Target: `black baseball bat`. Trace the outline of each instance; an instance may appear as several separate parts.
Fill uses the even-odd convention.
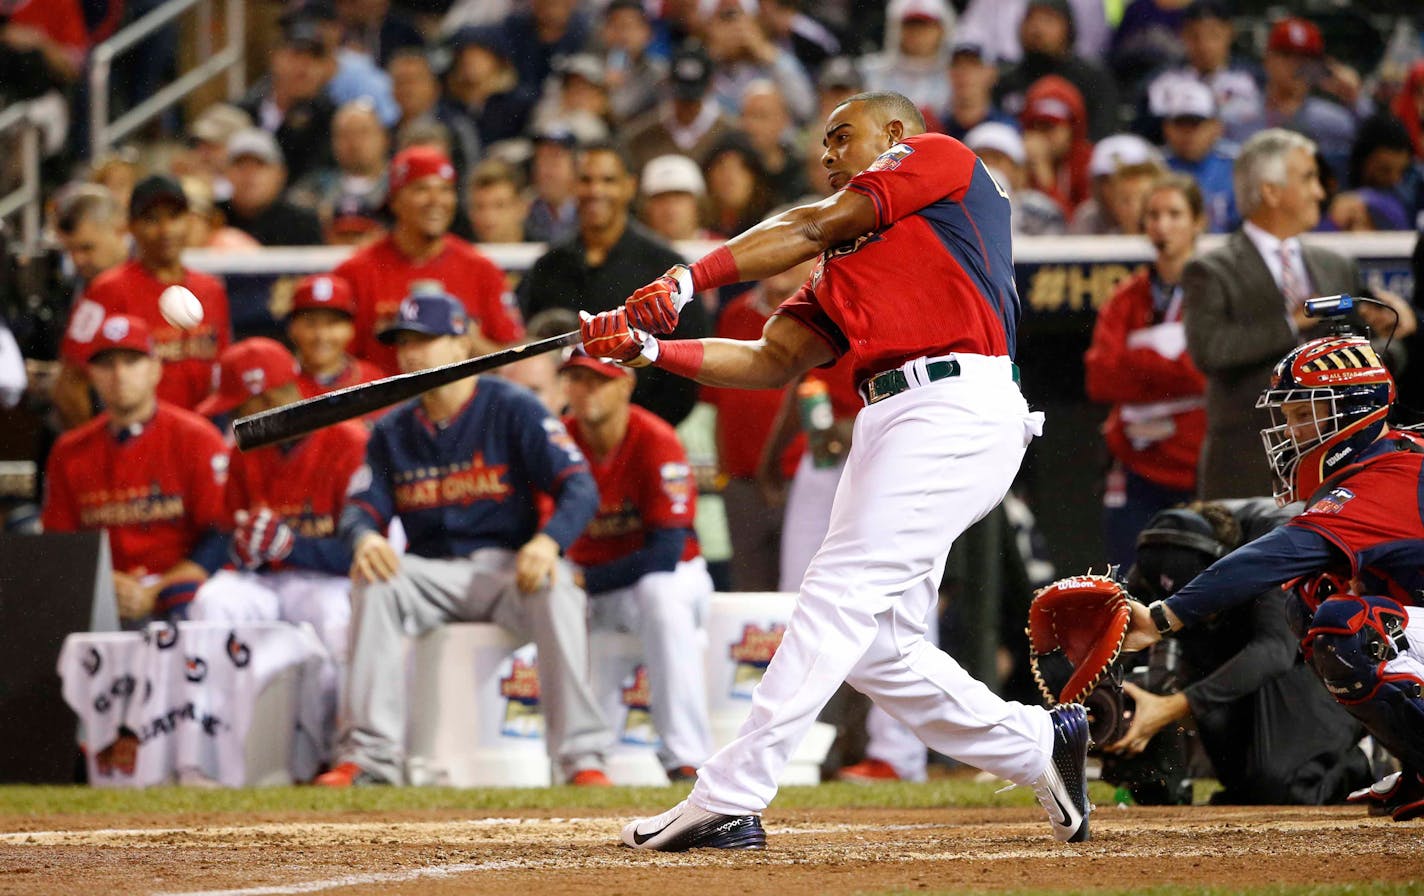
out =
[[[430,369],[393,376],[349,387],[241,418],[235,421],[233,429],[238,449],[245,451],[287,440],[342,421],[355,418],[415,396],[431,389],[517,361],[578,343],[581,339],[579,331],[575,331]]]

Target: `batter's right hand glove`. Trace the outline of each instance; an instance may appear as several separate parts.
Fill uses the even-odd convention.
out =
[[[657,356],[657,340],[650,335],[630,326],[624,308],[619,308],[595,315],[580,312],[580,332],[584,349],[590,357],[611,359],[630,367],[641,367],[649,365]]]
[[[662,276],[635,291],[625,302],[625,309],[632,326],[654,333],[671,333],[677,325],[680,311],[695,295],[691,271],[686,265],[675,265]]]
[[[1111,578],[1094,575],[1080,575],[1059,580],[1036,592],[1029,609],[1030,660],[1035,681],[1050,707],[1059,703],[1083,703],[1106,676],[1121,651],[1131,617],[1131,597],[1123,586]]]
[[[235,517],[236,525],[231,544],[231,552],[234,563],[240,570],[255,570],[268,563],[285,559],[291,552],[295,544],[295,537],[290,527],[283,522],[267,507],[254,514],[239,510]]]

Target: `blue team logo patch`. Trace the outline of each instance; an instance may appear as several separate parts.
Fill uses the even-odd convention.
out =
[[[903,160],[913,153],[913,148],[905,144],[901,143],[893,146],[880,155],[869,167],[867,171],[891,171],[899,167]]]
[[[1349,488],[1338,487],[1333,489],[1309,508],[1305,513],[1321,513],[1338,514],[1343,510],[1345,505],[1356,496]]]

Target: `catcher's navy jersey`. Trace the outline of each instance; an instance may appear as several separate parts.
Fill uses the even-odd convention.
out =
[[[349,501],[342,517],[342,533],[353,540],[369,529],[384,531],[392,516],[400,516],[413,554],[434,558],[462,557],[481,547],[521,548],[540,528],[534,496],[536,490],[555,496],[556,505],[543,530],[565,550],[574,542],[598,509],[598,492],[583,456],[561,423],[529,391],[499,378],[481,378],[469,403],[441,426],[431,422],[417,399],[382,417],[371,433],[365,464],[352,479]]]
[[[1424,591],[1424,454],[1419,451],[1424,442],[1408,434],[1390,433],[1362,452],[1360,462],[1347,470],[1352,471],[1284,526],[1220,559],[1165,603],[1187,624],[1192,624],[1263,591],[1304,575],[1329,571],[1359,579],[1364,593],[1386,595],[1404,604],[1419,604]]]

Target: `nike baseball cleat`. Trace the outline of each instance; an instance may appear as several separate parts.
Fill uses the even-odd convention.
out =
[[[624,845],[633,848],[674,852],[704,848],[761,850],[765,848],[765,835],[759,814],[727,815],[710,812],[693,805],[684,800],[672,809],[656,817],[636,820],[624,826],[621,839]]]
[[[1054,732],[1054,744],[1049,765],[1032,785],[1036,797],[1047,813],[1055,839],[1064,842],[1081,842],[1089,839],[1089,815],[1093,807],[1088,800],[1085,764],[1090,738],[1086,709],[1080,704],[1061,704],[1050,711]]]

